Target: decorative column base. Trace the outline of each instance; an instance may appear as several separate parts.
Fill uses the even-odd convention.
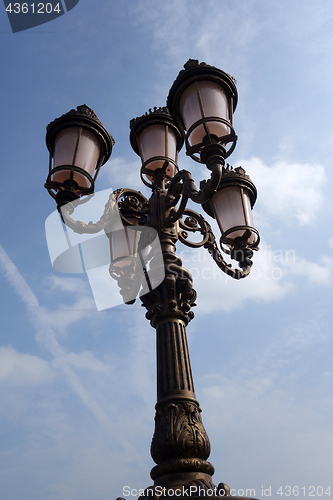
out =
[[[202,423],[199,405],[195,399],[175,399],[156,405],[155,430],[151,447],[151,456],[157,464],[151,471],[151,477],[154,481],[154,487],[177,488],[186,489],[193,485],[208,489],[213,489],[212,478],[214,467],[207,461],[210,451],[210,446],[208,437]]]
[[[164,462],[164,463],[154,467],[151,471],[151,477],[154,481],[154,486],[160,486],[169,488],[174,487],[186,488],[190,485],[201,485],[201,487],[212,488],[212,476],[215,470],[211,463],[205,460],[199,459],[183,459],[176,459]]]

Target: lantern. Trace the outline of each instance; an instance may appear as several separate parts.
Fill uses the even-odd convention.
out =
[[[226,148],[229,143],[232,144],[226,152],[225,157],[229,156],[234,149],[237,138],[233,128],[233,113],[237,104],[237,91],[235,79],[218,68],[190,59],[184,66],[185,69],[181,71],[170,89],[167,104],[171,115],[175,120],[184,134],[187,154],[197,161],[201,162],[199,154],[207,144],[218,143]]]
[[[56,198],[58,207],[83,195],[94,192],[94,184],[100,168],[110,157],[114,141],[112,137],[99,120],[94,112],[87,105],[83,105],[74,110],[74,109],[50,123],[47,128],[46,141],[50,154],[49,169],[49,174],[45,185],[52,197]]]
[[[130,125],[131,130],[130,141],[133,149],[141,158],[142,163],[141,170],[141,177],[144,183],[149,186],[159,178],[164,179],[172,178],[177,170],[177,164],[178,154],[183,144],[183,140],[180,132],[169,114],[168,110],[165,106],[164,108],[155,108],[144,116],[131,120]]]
[[[254,185],[251,180],[242,167],[234,169],[228,167],[223,169],[223,173],[217,191],[207,203],[203,204],[204,210],[210,215],[216,219],[222,234],[221,239],[221,247],[226,253],[230,253],[230,249],[235,250],[249,248],[256,248],[259,243],[259,236],[257,231],[253,226],[252,212],[251,211],[256,200],[257,193]],[[224,244],[228,247],[223,247]]]

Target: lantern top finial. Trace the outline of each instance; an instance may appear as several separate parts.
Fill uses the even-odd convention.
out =
[[[142,120],[145,120],[146,117],[152,117],[162,115],[171,118],[170,115],[169,111],[167,107],[156,107],[156,105],[153,109],[151,108],[143,115],[139,117],[133,118],[130,122],[130,129],[132,130],[135,126],[136,124]]]
[[[199,63],[199,60],[193,59],[189,59],[184,65],[184,69],[180,71],[179,75],[178,76],[185,71],[188,71],[192,69],[200,67],[213,68],[217,69],[218,71],[222,71],[220,70],[214,66],[208,65],[207,63],[203,62]],[[227,73],[224,73],[234,82],[235,86],[237,83],[236,79],[234,77]]]

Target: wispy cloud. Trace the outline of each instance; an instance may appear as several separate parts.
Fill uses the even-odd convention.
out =
[[[328,56],[332,53],[333,47],[331,32],[331,25],[333,18],[333,10],[332,3],[327,0],[320,0],[316,4],[309,2],[304,3],[302,0],[297,0],[291,4],[288,4],[289,15],[287,17],[286,12],[285,2],[274,3],[270,6],[271,20],[268,26],[269,29],[273,29],[280,38],[286,43],[300,50],[305,51],[309,50],[313,53],[318,56],[319,54]]]
[[[148,26],[152,33],[155,47],[164,56],[160,58],[160,64],[165,70],[170,64],[177,68],[185,62],[184,57],[189,56],[202,58],[211,63],[213,57],[224,64],[230,64],[234,58],[235,52],[239,52],[239,56],[243,59],[251,41],[259,36],[263,22],[253,8],[254,1],[238,3],[237,9],[225,2],[221,3],[214,0],[206,0],[203,4],[202,0],[172,0],[168,2],[157,2],[160,8],[156,8],[156,0],[138,0],[136,7],[136,14],[140,22]],[[232,48],[227,39],[232,36],[233,43]],[[246,23],[242,23],[239,19],[246,19]]]
[[[255,459],[253,465],[246,464],[241,475],[243,484],[250,484],[251,478],[255,477],[254,468],[260,467],[262,482],[277,489],[282,479],[287,482],[296,478],[305,485],[311,484],[312,478],[304,473],[312,465],[317,469],[316,476],[329,474],[329,465],[325,461],[330,455],[328,443],[333,443],[333,430],[330,416],[333,406],[333,401],[330,395],[330,384],[325,382],[325,366],[320,366],[318,359],[320,351],[331,348],[332,342],[329,328],[325,330],[323,320],[319,316],[290,323],[276,336],[269,335],[260,345],[256,343],[237,351],[231,358],[224,358],[220,366],[206,375],[203,384],[203,393],[201,400],[204,411],[203,416],[210,430],[210,436],[218,450],[223,449],[228,455],[228,463],[230,478],[234,478],[235,484],[239,481],[233,470],[245,450],[250,450]],[[214,465],[222,468],[225,459],[218,452]],[[283,467],[285,456],[288,456],[288,469]],[[304,387],[304,380],[308,380],[312,388]],[[315,381],[313,377],[313,368],[317,366]],[[320,390],[324,386],[328,388],[328,392]],[[297,467],[293,468],[293,463],[297,463]],[[328,396],[323,398],[323,392]]]
[[[91,370],[106,371],[106,366],[95,358],[93,354],[86,351],[79,353],[68,353],[60,344],[56,337],[55,331],[52,327],[52,321],[56,321],[62,315],[63,310],[49,314],[47,309],[40,306],[37,298],[25,280],[0,244],[0,267],[3,273],[18,295],[25,305],[32,321],[33,326],[36,332],[36,339],[54,358],[52,366],[61,370],[65,377],[65,379],[78,399],[94,418],[98,424],[102,424],[117,443],[140,465],[146,470],[146,466],[142,460],[141,455],[129,442],[124,435],[115,431],[114,424],[110,419],[105,409],[84,386],[74,368],[83,368]],[[71,320],[77,320],[79,314],[81,318],[87,315],[82,308]],[[38,365],[46,367],[41,359]],[[12,354],[13,357],[18,357],[17,353]]]

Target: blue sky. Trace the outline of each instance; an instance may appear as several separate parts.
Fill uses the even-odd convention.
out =
[[[52,270],[46,244],[44,223],[56,207],[43,186],[47,175],[48,153],[45,144],[45,127],[50,121],[84,102],[93,109],[116,140],[111,159],[101,170],[96,189],[127,187],[142,190],[139,175],[140,161],[129,145],[129,120],[165,103],[169,88],[185,62],[191,57],[220,68],[237,78],[239,100],[234,119],[239,142],[229,161],[235,167],[242,165],[258,187],[258,199],[253,218],[263,240],[250,277],[238,283],[219,273],[203,251],[190,253],[179,245],[178,252],[193,275],[198,296],[195,317],[188,330],[194,382],[212,447],[210,459],[215,467],[214,483],[224,482],[236,490],[253,488],[262,499],[261,487],[271,488],[273,500],[279,487],[313,487],[333,488],[332,470],[333,428],[333,372],[332,301],[333,243],[332,215],[333,111],[332,89],[333,73],[333,6],[330,0],[305,1],[239,0],[135,0],[81,0],[73,10],[53,22],[13,35],[4,9],[0,10],[1,70],[1,155],[2,165],[0,263],[1,302],[0,367],[0,492],[4,500],[104,500],[123,496],[123,486],[139,489],[150,485],[149,471],[153,465],[149,452],[153,426],[155,395],[155,335],[138,303],[97,312],[86,275],[63,275]],[[199,181],[205,171],[181,153],[179,163]]]

